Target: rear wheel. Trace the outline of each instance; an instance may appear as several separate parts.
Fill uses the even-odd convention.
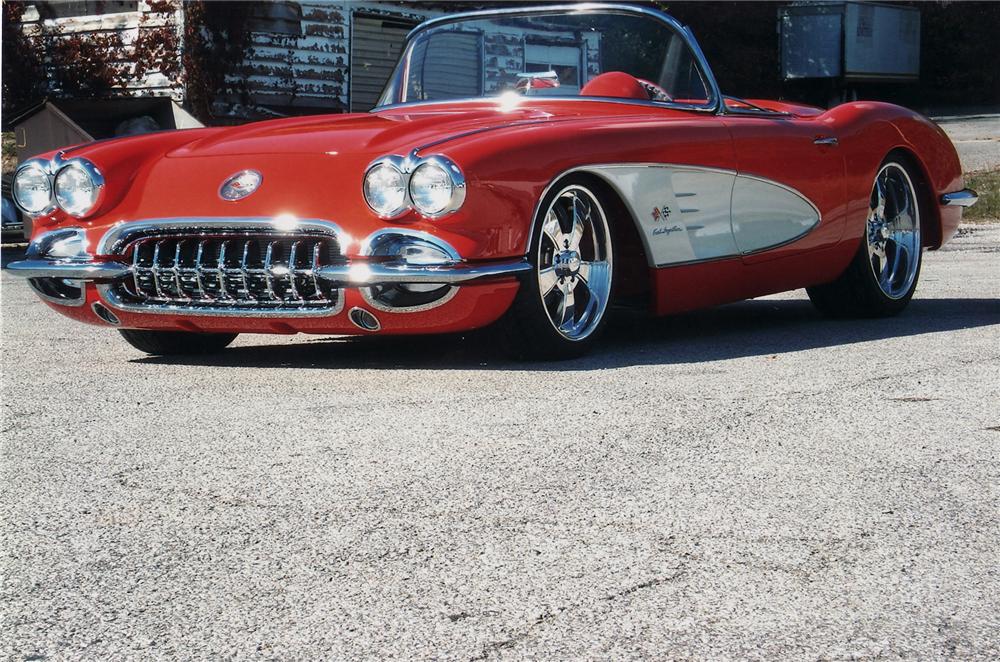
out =
[[[922,261],[919,202],[910,169],[899,161],[887,160],[880,168],[873,185],[864,237],[850,266],[835,282],[806,289],[810,298],[820,311],[832,317],[879,317],[895,315],[904,309],[911,299],[916,288]]]
[[[120,329],[120,334],[130,345],[148,354],[155,355],[208,354],[220,351],[229,345],[239,335],[234,333],[205,333]]]
[[[543,200],[543,212],[535,225],[530,258],[534,268],[522,284],[515,301],[499,325],[502,343],[509,354],[518,358],[557,360],[577,357],[587,352],[604,328],[612,284],[614,247],[607,217],[599,195],[587,186],[587,180],[567,180]]]

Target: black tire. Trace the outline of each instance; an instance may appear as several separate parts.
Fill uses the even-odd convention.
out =
[[[222,350],[230,344],[239,335],[234,333],[199,333],[191,332],[120,329],[119,332],[128,343],[137,349],[151,355],[201,355],[214,353]]]
[[[920,177],[906,159],[890,156],[880,166],[876,180],[886,168],[895,166],[905,171],[910,185],[916,217],[916,259],[911,283],[893,296],[887,294],[876,275],[872,257],[869,251],[869,222],[866,221],[865,233],[862,237],[855,255],[845,272],[836,280],[830,283],[807,288],[808,297],[821,313],[831,318],[876,318],[894,316],[904,310],[912,298],[918,283],[922,262],[922,251],[920,247],[920,215],[923,211],[919,190],[916,185]],[[876,193],[873,186],[873,201]]]
[[[565,360],[579,357],[588,353],[599,339],[606,325],[612,292],[615,259],[613,234],[606,210],[610,208],[605,193],[597,183],[587,177],[569,177],[553,187],[539,206],[539,218],[535,219],[529,254],[533,269],[523,278],[514,302],[496,326],[500,346],[511,357],[520,360]],[[556,322],[550,318],[549,305],[545,299],[556,291],[550,288],[548,295],[543,295],[539,275],[540,260],[557,260],[551,247],[551,240],[544,239],[543,221],[556,200],[571,190],[588,194],[597,207],[590,207],[590,220],[596,210],[602,222],[591,220],[583,239],[578,242],[577,259],[593,258],[593,264],[608,264],[601,274],[606,273],[606,286],[599,286],[600,296],[592,294],[591,286],[598,281],[594,271],[592,281],[582,280],[582,271],[567,278],[567,282],[582,283],[584,290],[576,286],[577,297],[588,296],[581,308],[581,322],[590,305],[590,296],[595,296],[595,313],[588,322],[581,338],[571,338],[556,328]],[[607,258],[600,261],[598,252],[606,252]],[[558,286],[561,290],[564,280],[560,278]],[[554,264],[545,263],[544,267],[554,268]]]

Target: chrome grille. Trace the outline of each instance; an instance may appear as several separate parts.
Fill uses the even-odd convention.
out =
[[[115,284],[115,296],[121,303],[154,307],[167,305],[187,309],[219,309],[257,311],[262,310],[300,312],[306,310],[319,311],[338,308],[342,292],[317,276],[320,267],[342,263],[340,250],[335,237],[327,235],[236,234],[148,236],[131,241],[122,252],[131,262],[131,276]]]

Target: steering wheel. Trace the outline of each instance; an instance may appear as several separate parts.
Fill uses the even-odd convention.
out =
[[[673,97],[660,86],[645,79],[637,78],[636,79],[645,89],[649,95],[650,100],[657,101],[673,101]]]

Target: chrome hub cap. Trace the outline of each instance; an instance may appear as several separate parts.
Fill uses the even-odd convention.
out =
[[[897,163],[888,163],[879,171],[871,196],[866,235],[869,259],[873,273],[883,293],[891,299],[901,299],[910,289],[916,276],[921,250],[919,210],[913,185],[905,169]]]
[[[581,264],[581,258],[579,253],[574,250],[568,250],[555,254],[554,259],[554,266],[559,277],[570,277],[578,274]]]
[[[583,340],[596,329],[605,312],[610,295],[612,274],[610,232],[606,217],[596,197],[586,188],[579,186],[568,186],[556,196],[543,218],[542,235],[538,250],[537,275],[542,302],[554,328],[568,340]]]

